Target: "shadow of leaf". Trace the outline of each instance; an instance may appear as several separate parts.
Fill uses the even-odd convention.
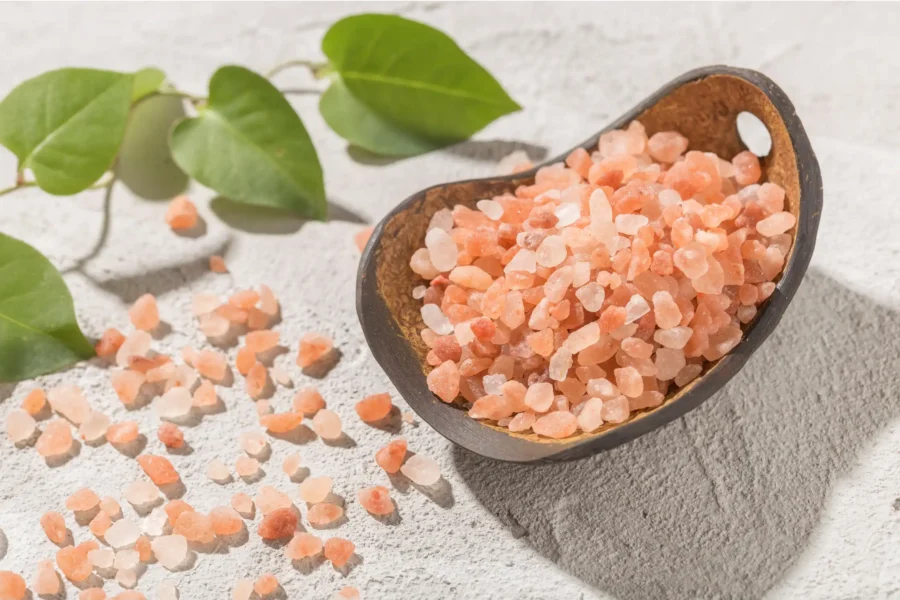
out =
[[[170,152],[168,142],[169,131],[174,123],[186,115],[182,98],[158,96],[143,101],[133,109],[115,170],[116,176],[136,195],[144,199],[155,200],[169,199],[185,190],[188,183],[188,177],[175,163]]]
[[[481,162],[498,162],[507,155],[515,151],[524,151],[534,163],[543,161],[547,156],[549,151],[546,147],[525,142],[502,140],[470,140],[448,146],[436,151],[443,152]],[[360,164],[372,166],[386,166],[411,157],[383,156],[353,145],[348,145],[346,149],[348,156],[354,161]]]
[[[458,448],[454,450],[457,469],[481,503],[517,536],[524,536],[537,551],[602,592],[619,599],[723,597],[760,598],[779,581],[804,550],[820,518],[832,482],[848,471],[866,445],[900,416],[896,356],[884,352],[900,334],[898,315],[815,271],[810,270],[780,326],[723,391],[686,416],[624,446],[579,462],[541,466],[524,466],[491,461]],[[863,399],[853,390],[869,390]]]
[[[308,221],[284,210],[240,203],[219,195],[210,202],[210,208],[221,220],[234,229],[250,233],[259,233],[279,235],[287,235],[295,233],[301,229]],[[365,218],[346,208],[334,202],[329,201],[327,220],[332,220],[363,224],[367,222]]]

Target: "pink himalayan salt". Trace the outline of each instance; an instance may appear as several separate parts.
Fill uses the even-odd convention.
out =
[[[52,561],[43,560],[39,562],[32,589],[34,593],[40,596],[49,595],[51,596],[59,593],[61,589],[61,582],[57,573],[53,567]]]
[[[657,161],[667,163],[673,163],[684,153],[688,146],[688,139],[676,132],[658,132],[649,138],[647,146],[649,152],[652,158]]]
[[[174,421],[184,419],[190,412],[193,405],[193,400],[190,391],[184,387],[173,387],[159,398],[154,403],[157,412],[160,418],[165,420]]]
[[[374,230],[374,226],[366,227],[354,234],[354,242],[358,250],[361,252],[364,250]]]
[[[361,505],[370,513],[376,515],[386,515],[394,512],[395,508],[388,489],[382,486],[376,486],[369,488],[364,488],[358,492],[357,497]]]
[[[97,548],[96,542],[85,542],[76,546],[70,546],[60,549],[56,554],[56,561],[57,565],[63,573],[69,580],[77,583],[85,580],[91,575],[92,569],[92,564],[87,555],[92,550]]]
[[[324,548],[324,555],[332,564],[335,568],[341,568],[346,565],[355,552],[355,546],[351,541],[341,538],[333,537],[325,541]]]
[[[386,472],[391,474],[396,473],[400,470],[407,452],[407,443],[405,439],[400,438],[392,441],[382,448],[377,451],[375,457],[376,463]]]
[[[295,412],[286,412],[283,413],[264,415],[260,417],[260,424],[266,428],[269,432],[276,433],[286,433],[295,429],[301,425],[303,418],[303,414]]]
[[[56,512],[52,511],[48,511],[41,516],[40,524],[48,539],[56,545],[61,545],[67,538],[67,528],[63,516]]]
[[[94,492],[88,488],[82,488],[70,495],[66,500],[65,504],[67,509],[76,512],[85,512],[90,511],[96,508],[100,501],[100,497]]]
[[[110,496],[104,496],[101,500],[99,505],[101,510],[108,514],[112,519],[116,519],[120,518],[122,514],[120,505],[116,499]]]
[[[53,410],[77,426],[81,424],[91,412],[91,407],[80,388],[76,386],[67,384],[58,386],[51,389],[48,393],[48,400]]]
[[[307,513],[307,519],[312,526],[324,526],[334,522],[341,518],[345,511],[339,506],[330,503],[322,502],[312,506]]]
[[[169,525],[173,527],[182,513],[188,511],[194,511],[193,507],[185,501],[178,499],[165,503],[164,509],[167,516]]]
[[[177,569],[188,559],[189,548],[187,540],[184,536],[177,534],[159,536],[151,541],[151,546],[154,556],[161,566],[171,571]]]
[[[201,409],[207,409],[214,406],[218,403],[218,399],[215,388],[211,382],[204,379],[194,392],[192,396],[192,406]]]
[[[231,322],[226,318],[218,314],[205,314],[200,316],[199,321],[199,326],[202,333],[209,339],[221,338],[227,334],[231,326]]]
[[[254,583],[252,580],[244,578],[237,581],[232,591],[231,600],[250,600],[251,596],[254,592],[253,587]]]
[[[301,338],[296,362],[299,367],[304,368],[310,366],[318,361],[331,351],[333,347],[333,341],[329,337],[316,333],[308,333]]]
[[[146,600],[146,596],[142,593],[135,590],[126,590],[116,595],[112,600]],[[117,574],[117,582],[123,585],[120,579]],[[130,576],[136,579],[136,573]]]
[[[270,595],[277,591],[279,587],[279,583],[277,579],[274,575],[266,573],[260,576],[254,583],[254,592],[261,597],[265,597]]]
[[[10,571],[0,571],[0,598],[11,600],[24,600],[26,592],[26,584],[24,579],[19,575]]]
[[[263,486],[254,499],[254,504],[263,514],[267,514],[277,509],[292,507],[292,502],[288,496],[282,492],[270,486]]]
[[[160,319],[157,305],[155,297],[150,294],[145,294],[138,298],[129,310],[129,317],[132,324],[136,329],[144,331],[151,331],[155,329],[159,323]]]
[[[354,408],[360,419],[366,422],[377,422],[387,417],[393,407],[390,396],[387,392],[369,396],[358,402]]]
[[[123,491],[124,498],[131,504],[139,507],[151,505],[157,502],[160,497],[160,492],[154,484],[146,481],[138,480],[128,485]]]
[[[278,332],[269,330],[260,330],[258,331],[252,331],[248,333],[245,339],[246,346],[254,353],[260,353],[265,352],[275,347],[278,343],[280,334]]]
[[[79,434],[86,442],[93,443],[102,440],[105,436],[111,420],[101,412],[92,410],[86,419],[79,427]]]
[[[78,600],[106,600],[107,597],[105,591],[101,588],[86,588],[79,592]]]
[[[255,459],[250,457],[242,456],[236,460],[235,468],[239,476],[246,480],[252,480],[259,474],[259,462]]]
[[[297,453],[294,453],[287,456],[282,463],[282,471],[289,477],[294,477],[300,469],[302,462],[301,456]]]
[[[213,541],[215,538],[212,521],[208,516],[192,511],[184,511],[178,518],[173,529],[174,534],[182,536],[190,542],[196,542],[202,544],[207,544]]]
[[[60,419],[51,422],[47,424],[43,432],[38,439],[35,447],[38,453],[45,458],[60,456],[67,453],[71,450],[73,441],[72,435],[70,427],[66,421]]]
[[[211,272],[218,273],[227,273],[228,269],[223,257],[216,255],[211,255],[209,258],[209,267]]]
[[[111,517],[101,510],[100,510],[90,522],[89,527],[92,533],[99,538],[103,537],[112,525]]]
[[[106,435],[107,439],[111,444],[118,445],[126,445],[136,440],[139,435],[139,431],[137,423],[133,421],[123,421],[123,422],[110,425],[107,429]]]
[[[360,600],[361,597],[358,588],[351,586],[343,586],[332,598],[332,600]]]
[[[221,381],[226,377],[227,371],[227,363],[224,356],[220,353],[213,350],[203,350],[198,352],[194,360],[194,368],[198,371],[200,375],[214,381]]]
[[[260,424],[264,426],[267,425],[261,420],[264,416],[272,414],[273,410],[270,404],[267,400],[258,400],[255,405],[256,410],[257,414],[260,418]]]
[[[698,376],[702,371],[702,366],[697,364],[687,364],[676,376],[674,380],[675,384],[679,387],[683,387]]]
[[[209,479],[217,483],[222,484],[229,482],[231,479],[231,474],[227,466],[220,459],[215,459],[207,465],[206,475]]]
[[[288,558],[292,560],[300,560],[317,555],[323,550],[323,543],[320,538],[311,534],[304,532],[296,532],[293,537],[285,549],[285,553]]]
[[[112,548],[104,547],[99,547],[90,551],[89,551],[87,556],[91,561],[95,569],[102,571],[108,570],[113,568],[115,559],[115,552]]]
[[[437,483],[441,476],[440,468],[437,462],[430,458],[420,454],[416,454],[408,459],[402,466],[400,470],[402,474],[418,485],[429,486]]]
[[[284,387],[293,387],[293,382],[288,372],[284,369],[276,365],[271,368],[270,371],[272,378],[276,383]]]
[[[138,463],[151,480],[158,486],[162,486],[174,484],[180,480],[180,476],[172,464],[166,457],[147,454],[136,457]]]
[[[292,537],[298,525],[298,516],[295,508],[280,508],[272,511],[263,517],[258,527],[258,533],[262,539],[271,540]],[[312,516],[312,510],[309,517],[310,523],[313,523]]]
[[[6,428],[11,441],[15,444],[20,444],[31,439],[36,430],[36,423],[33,417],[27,412],[23,410],[12,410],[7,417]]]
[[[118,330],[114,328],[110,328],[105,330],[101,337],[95,345],[95,351],[98,356],[104,358],[108,358],[114,356],[122,344],[125,340],[125,336]]]
[[[268,386],[268,371],[263,364],[256,362],[249,370],[246,376],[246,390],[251,399],[255,400],[261,397],[265,392]]]
[[[628,399],[621,395],[608,400],[604,400],[601,409],[601,417],[604,422],[615,423],[621,423],[628,419],[630,409]]]
[[[760,165],[757,157],[749,151],[744,151],[735,156],[732,161],[735,171],[734,177],[739,185],[744,186],[756,183],[759,179],[761,175]]]
[[[579,428],[586,433],[590,433],[596,430],[603,424],[602,413],[603,400],[599,398],[590,398],[584,404],[577,416],[577,423]]]
[[[794,227],[796,223],[796,217],[792,214],[788,212],[777,212],[757,222],[756,227],[757,231],[763,236],[770,237],[784,233]]]
[[[573,434],[577,429],[577,419],[571,412],[561,410],[552,412],[537,418],[532,427],[533,431],[537,434],[557,439],[567,437]]]
[[[432,370],[427,377],[427,382],[429,389],[443,401],[448,403],[453,401],[459,394],[460,388],[460,375],[457,365],[451,360],[447,360],[438,367]]]
[[[267,437],[262,433],[258,431],[248,431],[241,433],[238,437],[238,441],[241,449],[249,455],[257,458],[269,451],[269,443]]]
[[[325,476],[319,477],[310,477],[303,481],[299,486],[300,496],[302,500],[308,503],[313,504],[324,502],[330,493],[332,488],[332,478]]]
[[[432,228],[427,232],[424,240],[430,262],[438,272],[449,272],[457,265],[458,255],[459,253],[455,242],[446,231],[440,228]]]
[[[340,417],[334,412],[327,409],[322,409],[317,412],[312,421],[313,428],[317,435],[326,440],[335,440],[341,437],[342,433],[342,426]]]
[[[245,346],[239,349],[236,356],[235,363],[236,368],[241,375],[247,376],[252,367],[257,363],[257,358],[255,352]]]
[[[197,209],[193,202],[185,195],[179,195],[172,199],[167,208],[165,215],[165,221],[173,231],[182,231],[189,230],[195,227],[198,221],[198,214]]]
[[[128,367],[129,357],[136,356],[144,356],[149,352],[152,341],[152,336],[146,331],[138,330],[129,334],[119,348],[116,354],[116,364],[121,367]]]
[[[28,393],[22,401],[21,408],[33,417],[39,416],[43,411],[47,404],[46,395],[43,389],[39,388],[35,388]]]
[[[141,388],[146,380],[146,375],[132,370],[116,371],[110,377],[113,388],[122,403],[127,406],[131,406],[139,396]]]
[[[314,388],[305,388],[298,391],[294,396],[292,404],[294,410],[302,413],[306,416],[313,416],[321,409],[325,407],[325,402],[320,393]]]
[[[246,518],[252,518],[255,511],[255,506],[250,496],[244,493],[236,493],[231,500],[231,506],[242,516]]]
[[[533,412],[543,413],[548,411],[553,403],[554,397],[553,384],[546,382],[538,382],[529,387],[524,398],[524,402]]]

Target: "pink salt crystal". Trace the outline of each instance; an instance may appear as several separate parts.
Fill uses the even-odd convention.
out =
[[[539,265],[545,267],[555,267],[564,261],[567,255],[567,251],[564,239],[560,236],[556,235],[550,235],[545,238],[538,248],[536,254],[536,260]]]
[[[605,422],[614,423],[620,423],[627,420],[630,412],[628,399],[624,396],[620,395],[615,398],[604,400],[601,410],[601,417]]]
[[[165,215],[165,220],[172,230],[179,231],[190,230],[197,224],[198,218],[198,213],[195,205],[186,195],[179,195],[172,199],[167,208]]]
[[[313,418],[312,423],[314,431],[322,438],[326,440],[335,440],[341,437],[342,433],[342,426],[340,418],[336,413],[327,409],[320,409]]]
[[[258,431],[248,431],[240,434],[238,438],[240,447],[249,455],[258,458],[269,450],[269,444],[265,435]]]
[[[38,439],[35,447],[38,453],[43,457],[48,458],[63,455],[69,452],[72,446],[72,436],[70,427],[66,421],[62,420],[55,420],[47,424],[43,432]]]
[[[305,388],[298,391],[293,398],[292,405],[295,411],[300,412],[307,416],[312,416],[321,409],[325,407],[325,402],[320,393],[314,388]]]
[[[104,571],[113,568],[115,557],[115,552],[113,549],[106,547],[99,547],[89,551],[87,556],[96,570]]]
[[[254,510],[254,505],[252,499],[246,493],[236,493],[231,500],[231,506],[240,514],[244,517],[248,518],[252,517]]]
[[[216,405],[218,401],[217,395],[214,387],[211,382],[204,380],[197,388],[194,392],[192,398],[192,406],[203,409],[211,407]]]
[[[706,249],[699,243],[693,242],[675,251],[673,258],[674,265],[689,279],[694,279],[703,276],[709,268]]]
[[[60,545],[67,539],[67,528],[63,516],[56,512],[52,511],[48,511],[41,516],[40,520],[40,524],[48,539],[55,544]]]
[[[250,600],[253,591],[254,582],[249,579],[239,579],[236,583],[232,591],[231,600]]]
[[[51,389],[48,393],[48,400],[53,410],[76,425],[80,425],[87,417],[91,411],[90,405],[79,388],[73,385],[61,385]]]
[[[292,560],[301,560],[309,557],[318,555],[323,549],[323,543],[321,539],[311,534],[304,532],[297,532],[289,543],[285,548],[285,553],[288,558]]]
[[[625,324],[629,324],[635,322],[646,314],[650,312],[650,307],[644,298],[637,293],[630,298],[625,307]]]
[[[575,293],[576,297],[580,300],[585,310],[592,312],[596,312],[601,309],[605,296],[604,289],[598,283],[592,282],[579,288]]]
[[[643,391],[643,381],[639,372],[633,367],[626,367],[613,370],[617,386],[624,395],[628,397],[638,397]]]
[[[576,354],[596,343],[600,340],[600,328],[597,322],[592,322],[571,333],[564,343],[564,347],[572,354]]]
[[[188,542],[196,542],[202,544],[207,544],[213,541],[215,537],[212,525],[212,521],[208,516],[192,511],[184,511],[178,518],[173,529],[174,534],[183,536]]]
[[[78,600],[106,600],[107,597],[105,591],[101,588],[86,588],[79,592]]]
[[[40,388],[35,388],[28,393],[22,401],[21,408],[33,417],[37,417],[43,411],[45,406],[47,405],[45,392]]]
[[[48,595],[51,596],[58,594],[61,589],[61,582],[57,573],[53,567],[52,561],[43,560],[39,562],[38,568],[32,589],[34,593],[40,596]]]
[[[275,382],[284,387],[293,387],[293,382],[290,376],[287,371],[278,366],[274,366],[270,369],[270,373]]]
[[[406,411],[401,414],[401,418],[405,423],[409,424],[413,424],[414,422],[414,417],[415,419],[414,413],[410,411]]]
[[[380,421],[388,416],[392,409],[393,405],[389,394],[382,393],[372,395],[365,398],[357,403],[354,408],[361,420],[368,423]]]
[[[157,432],[158,439],[168,448],[181,448],[184,444],[184,434],[178,426],[169,422],[164,421],[161,422]]]
[[[378,450],[375,456],[376,463],[386,472],[392,474],[399,471],[405,458],[407,451],[407,441],[401,438],[392,441],[384,447]]]
[[[161,419],[170,420],[179,420],[185,418],[190,412],[193,405],[193,401],[191,393],[185,387],[174,387],[162,395],[155,403],[156,411]]]
[[[583,407],[577,417],[578,428],[587,433],[591,433],[600,427],[603,422],[602,414],[603,400],[595,397],[590,399],[585,402]]]
[[[105,541],[112,547],[116,549],[125,548],[132,546],[140,536],[140,530],[137,525],[132,522],[125,519],[122,519],[115,522],[107,531],[105,535]]]
[[[294,453],[287,456],[282,463],[282,471],[289,477],[294,477],[299,470],[302,462],[301,456],[297,453]]]
[[[259,577],[254,584],[254,590],[259,597],[266,597],[273,593],[280,587],[277,578],[273,575],[266,573]]]
[[[792,214],[788,212],[777,212],[757,222],[756,229],[761,235],[769,237],[784,233],[794,227],[796,223],[796,217]]]
[[[263,364],[256,362],[250,369],[247,374],[245,380],[246,390],[251,399],[255,400],[261,397],[268,386],[268,371]]]
[[[358,492],[357,497],[361,505],[370,513],[374,515],[385,515],[393,513],[395,509],[394,504],[390,497],[390,492],[386,487],[380,486],[375,486],[370,488],[364,488]]]
[[[355,545],[348,540],[340,538],[334,537],[327,540],[324,545],[324,555],[332,564],[335,568],[341,568],[346,565],[354,553]]]
[[[277,315],[279,311],[279,304],[277,298],[269,287],[263,284],[259,285],[259,298],[260,296],[259,306],[260,310],[271,317],[273,317]]]
[[[36,429],[36,423],[33,417],[27,412],[23,410],[13,410],[8,414],[6,423],[7,431],[11,441],[15,444],[20,444],[32,438]]]
[[[317,333],[308,333],[301,338],[299,348],[297,359],[297,365],[302,368],[308,367],[320,359],[332,350],[333,344],[331,338]]]
[[[684,153],[688,146],[688,139],[676,132],[670,131],[656,133],[649,138],[647,146],[649,152],[652,158],[660,162],[669,163],[673,163]]]
[[[513,432],[522,432],[526,431],[532,427],[536,419],[535,413],[525,411],[527,412],[521,412],[515,415],[509,423],[508,426],[509,430]]]
[[[757,157],[751,151],[743,151],[735,156],[732,161],[735,171],[734,177],[738,184],[742,186],[746,186],[757,182],[761,175],[761,168]]]
[[[145,375],[136,371],[130,370],[125,370],[112,373],[111,378],[111,383],[116,394],[124,405],[129,406],[135,402],[146,379]]]
[[[339,519],[343,516],[344,512],[343,508],[329,503],[322,502],[314,505],[307,511],[307,518],[311,526],[325,526]]]
[[[99,505],[101,510],[108,514],[113,519],[117,519],[121,517],[121,509],[118,501],[110,496],[105,496],[100,501]]]
[[[191,311],[193,316],[198,317],[212,313],[221,303],[219,298],[216,294],[201,293],[193,296],[191,302]]]
[[[75,583],[86,580],[90,575],[92,570],[92,564],[87,555],[90,551],[97,548],[96,542],[85,542],[76,546],[71,546],[60,549],[56,554],[56,559],[57,565],[67,578]]]
[[[535,273],[537,266],[537,256],[534,251],[527,249],[520,249],[504,269],[505,273],[514,272]]]
[[[309,477],[300,484],[300,495],[302,500],[308,503],[313,504],[323,502],[328,496],[332,488],[332,478],[325,476],[320,477]]]
[[[654,341],[667,348],[682,349],[690,339],[693,333],[692,328],[680,326],[665,330],[657,330],[654,334]]]
[[[157,487],[150,482],[139,480],[127,485],[123,491],[123,496],[131,505],[141,507],[151,505],[158,501],[160,497],[160,493]]]
[[[501,396],[493,395],[487,395],[476,400],[472,407],[468,412],[469,416],[476,419],[484,419],[499,420],[511,416],[512,410],[507,399]]]
[[[702,371],[702,366],[698,364],[687,364],[678,374],[674,379],[675,384],[679,387],[683,387],[698,376]]]
[[[266,428],[270,433],[286,433],[292,431],[301,425],[303,418],[303,414],[295,412],[284,412],[286,413],[270,414],[260,416],[260,424]]]
[[[130,356],[145,356],[149,350],[152,341],[152,337],[148,332],[141,330],[137,330],[128,335],[128,336],[119,348],[116,354],[116,361],[117,365],[124,367],[128,366]]]
[[[228,332],[231,326],[231,322],[226,318],[217,314],[205,314],[200,317],[199,324],[201,332],[209,339],[215,339],[225,336]]]
[[[280,334],[278,332],[269,330],[253,331],[248,333],[245,339],[246,346],[252,351],[256,353],[262,353],[275,347],[278,343]]]
[[[125,336],[117,329],[113,328],[108,328],[103,334],[94,347],[98,356],[105,358],[114,356],[122,344],[125,340]]]
[[[270,486],[262,486],[254,499],[255,506],[265,515],[277,509],[288,508],[292,506],[292,502],[288,496],[282,492]]]
[[[126,445],[137,439],[139,432],[137,423],[133,421],[123,421],[123,422],[110,425],[107,429],[106,434],[107,439],[111,444],[118,445]]]
[[[652,344],[649,344],[638,338],[632,337],[622,340],[621,347],[624,352],[633,357],[647,359],[652,355],[654,348]]]
[[[225,378],[227,371],[227,364],[225,358],[221,353],[211,350],[202,350],[196,355],[193,367],[203,376],[214,381],[220,381]]]
[[[178,600],[178,592],[175,583],[169,580],[163,580],[157,588],[157,600]]]
[[[110,419],[105,415],[98,411],[91,411],[86,420],[79,426],[79,433],[84,440],[92,443],[101,440],[105,437],[107,430],[110,425]]]
[[[81,488],[69,496],[66,500],[66,508],[74,512],[85,512],[93,510],[98,506],[100,499],[98,495],[89,488]]]
[[[736,315],[739,321],[744,324],[748,323],[753,320],[757,313],[757,310],[755,306],[740,306],[737,310]]]
[[[537,419],[531,427],[536,434],[557,439],[567,437],[571,435],[576,431],[578,426],[576,417],[572,413],[565,411],[555,411],[542,416]]]
[[[410,269],[424,279],[430,280],[439,275],[440,271],[432,264],[429,251],[425,248],[420,248],[414,252],[410,260]]]
[[[155,538],[151,543],[151,547],[154,555],[160,565],[169,570],[175,570],[184,563],[188,556],[189,549],[187,539],[183,536],[179,534],[166,535]]]
[[[435,484],[441,478],[440,468],[437,462],[432,459],[420,454],[416,454],[408,459],[402,466],[400,470],[402,474],[418,485],[427,486]]]
[[[26,584],[24,579],[19,575],[10,571],[0,571],[0,597],[4,600],[24,600],[26,592]]]
[[[136,329],[146,331],[151,331],[155,329],[159,323],[159,314],[155,297],[150,294],[145,294],[138,298],[129,310],[129,319]]]
[[[209,268],[211,272],[218,273],[227,273],[228,269],[224,259],[222,256],[214,255],[209,256]]]
[[[450,235],[444,230],[440,228],[433,228],[426,233],[425,240],[425,245],[429,253],[429,257],[431,262],[436,269],[441,272],[449,272],[457,265],[458,253],[458,249],[456,243]]]
[[[658,348],[656,352],[656,358],[655,362],[657,369],[656,378],[661,381],[665,381],[674,379],[686,364],[684,353],[681,349]]]
[[[702,352],[705,359],[710,361],[717,360],[729,352],[740,342],[742,335],[741,330],[735,326],[727,326],[709,336],[709,346]]]
[[[566,292],[573,281],[574,277],[573,267],[561,267],[550,275],[544,286],[544,295],[551,303],[559,303],[565,296]]]
[[[598,322],[601,334],[608,333],[616,330],[626,324],[627,312],[624,307],[614,306],[609,306],[602,312]]]
[[[229,482],[231,479],[231,475],[227,466],[220,459],[215,459],[208,464],[206,472],[208,478],[216,483],[223,484]]]
[[[670,329],[678,326],[681,321],[682,315],[678,306],[668,291],[658,291],[653,294],[652,300],[656,324],[662,329]]]
[[[259,472],[259,463],[256,459],[244,456],[237,458],[236,465],[236,471],[241,478],[248,480],[255,478]]]

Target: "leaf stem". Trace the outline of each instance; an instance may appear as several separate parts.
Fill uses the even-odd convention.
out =
[[[0,189],[0,196],[2,196],[13,192],[19,189],[29,187],[35,186],[36,182],[19,181],[14,185],[6,188]]]
[[[322,77],[322,71],[329,67],[328,63],[319,63],[307,60],[299,59],[294,59],[278,64],[266,73],[265,77],[270,79],[285,70],[295,67],[305,67],[309,69],[314,78],[318,79]]]

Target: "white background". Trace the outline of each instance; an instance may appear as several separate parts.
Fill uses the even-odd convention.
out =
[[[305,575],[258,540],[215,554],[199,554],[194,570],[173,574],[185,599],[225,599],[235,577],[275,572],[290,598],[326,598],[346,582],[360,586],[366,599],[475,598],[555,599],[733,597],[900,598],[900,403],[898,399],[900,202],[897,179],[900,162],[900,66],[898,5],[798,4],[430,4],[4,4],[0,29],[0,93],[45,70],[73,64],[127,70],[158,64],[180,88],[200,94],[215,67],[232,62],[263,70],[290,58],[320,58],[319,42],[328,25],[344,14],[387,9],[439,26],[496,75],[525,110],[493,124],[469,142],[426,156],[381,165],[357,161],[317,115],[315,95],[291,96],[318,149],[333,210],[330,223],[271,222],[220,204],[209,210],[209,190],[192,190],[209,229],[201,239],[177,238],[162,222],[166,204],[139,199],[120,183],[112,194],[105,240],[103,192],[60,198],[29,190],[0,198],[0,230],[34,244],[65,272],[84,330],[94,337],[108,326],[127,327],[126,306],[143,292],[155,293],[173,330],[157,347],[166,353],[202,341],[188,316],[190,294],[269,283],[284,302],[283,337],[293,343],[308,330],[324,330],[336,338],[344,359],[319,387],[344,420],[356,447],[339,449],[314,441],[299,448],[312,473],[331,475],[348,503],[349,523],[331,533],[352,538],[363,561],[344,577],[325,564]],[[570,148],[682,71],[714,62],[760,69],[785,89],[809,133],[824,174],[825,206],[813,265],[781,326],[726,389],[695,412],[627,446],[580,463],[533,468],[487,462],[454,448],[424,424],[403,428],[413,450],[438,458],[448,482],[429,497],[414,488],[395,492],[402,521],[391,527],[371,519],[353,500],[357,488],[387,481],[371,456],[389,437],[358,422],[351,408],[356,399],[391,387],[366,348],[356,320],[353,297],[358,256],[351,236],[411,193],[433,183],[490,174],[498,158],[520,147],[537,159]],[[37,521],[45,509],[63,510],[64,497],[83,485],[114,495],[139,475],[138,465],[109,446],[83,448],[64,468],[49,469],[33,450],[17,450],[0,434],[0,568],[23,572],[30,582],[37,561],[53,555]],[[186,430],[193,454],[172,457],[188,486],[187,501],[206,511],[249,485],[216,486],[202,474],[213,456],[232,463],[238,455],[237,434],[255,423],[255,413],[240,384],[220,394],[229,410]],[[108,383],[108,373],[97,365],[80,365],[62,374],[41,378],[40,385],[77,382],[97,406],[119,421],[127,417]],[[264,482],[296,494],[278,467],[292,446],[278,440]],[[0,418],[5,416],[34,384],[0,387]],[[150,435],[149,452],[160,452],[154,411],[149,408],[132,415]],[[208,274],[205,258],[215,252],[225,253],[233,275]],[[165,570],[154,564],[138,585],[151,598]],[[277,80],[284,87],[316,86],[303,71],[292,71]],[[6,153],[0,159],[0,188],[13,182],[14,160]],[[291,393],[281,390],[273,403],[285,409]],[[90,535],[70,522],[78,540]]]

